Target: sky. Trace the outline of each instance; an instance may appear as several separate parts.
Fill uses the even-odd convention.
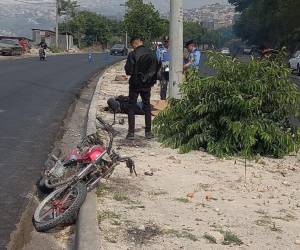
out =
[[[215,3],[217,2],[222,3],[226,3],[229,1],[225,0],[183,0],[184,4],[184,7],[189,9],[190,8],[196,8],[203,5]],[[165,2],[170,1],[168,0],[151,0],[155,5],[164,6]],[[16,0],[0,0],[0,2],[5,3],[9,3],[16,2]],[[29,0],[29,2],[38,2],[38,0]],[[79,2],[84,2],[88,0],[86,0],[76,0]],[[53,2],[56,0],[47,0],[47,2]],[[123,1],[121,0],[120,0],[121,3]],[[42,0],[40,1],[44,1],[46,0]],[[124,1],[126,0],[123,0]]]

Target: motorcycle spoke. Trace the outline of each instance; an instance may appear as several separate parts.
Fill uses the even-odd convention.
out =
[[[70,192],[71,193],[68,193],[66,197],[62,200],[62,207],[64,208],[68,208],[70,204],[72,204],[73,201],[76,196],[74,198],[74,194]]]
[[[53,207],[50,207],[47,211],[40,216],[41,220],[42,220],[48,215],[51,210],[53,210]]]
[[[53,219],[54,219],[59,216],[59,211],[57,209],[53,208]]]

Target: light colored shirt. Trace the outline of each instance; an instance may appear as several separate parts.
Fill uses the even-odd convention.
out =
[[[190,68],[197,69],[199,69],[200,66],[201,54],[200,50],[199,50],[195,48],[194,49],[193,51],[189,53],[188,57],[188,61],[192,63],[190,66]]]
[[[169,50],[168,48],[162,47],[163,48],[158,48],[156,52],[157,57],[158,61],[163,63],[165,62],[169,62],[170,60],[170,55]]]

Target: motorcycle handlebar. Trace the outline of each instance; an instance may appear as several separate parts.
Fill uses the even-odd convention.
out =
[[[126,166],[130,171],[131,176],[132,174],[136,174],[134,175],[137,176],[137,173],[135,168],[135,164],[133,160],[129,157],[124,157],[120,159],[120,162],[126,162]]]

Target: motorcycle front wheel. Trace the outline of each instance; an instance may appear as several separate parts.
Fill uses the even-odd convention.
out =
[[[87,188],[83,183],[79,183],[74,186],[66,187],[61,188],[54,191],[43,200],[37,208],[33,216],[33,224],[35,228],[38,232],[45,232],[50,230],[56,227],[61,225],[65,225],[73,223],[76,219],[80,209],[87,195]]]

